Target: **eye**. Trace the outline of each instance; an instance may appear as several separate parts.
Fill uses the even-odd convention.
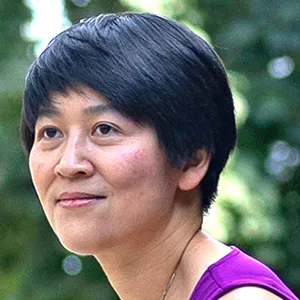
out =
[[[58,129],[51,127],[47,128],[44,128],[41,132],[41,138],[52,139],[56,138],[60,138],[62,137],[62,133]]]
[[[94,133],[98,135],[107,135],[117,130],[115,129],[110,125],[108,124],[100,124],[96,126]]]

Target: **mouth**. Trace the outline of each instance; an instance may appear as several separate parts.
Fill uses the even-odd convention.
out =
[[[102,195],[78,192],[72,193],[65,192],[60,195],[57,200],[57,204],[62,207],[67,208],[77,208],[97,203],[102,200],[106,199],[106,197]]]

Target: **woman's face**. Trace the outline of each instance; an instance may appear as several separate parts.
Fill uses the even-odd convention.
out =
[[[30,155],[30,169],[33,181],[44,211],[54,231],[64,246],[75,253],[94,254],[101,249],[135,241],[143,242],[152,237],[169,222],[173,212],[174,200],[181,171],[169,165],[163,152],[159,145],[154,128],[142,127],[113,109],[105,98],[88,88],[83,88],[81,93],[70,91],[67,95],[53,94],[51,100],[52,105],[46,109],[42,109],[35,128],[35,140]]]

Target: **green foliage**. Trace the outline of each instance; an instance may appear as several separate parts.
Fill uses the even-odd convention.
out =
[[[300,105],[299,96],[300,64],[300,23],[299,19],[300,9],[298,1],[216,1],[198,1],[204,20],[204,28],[210,35],[215,48],[223,59],[227,68],[247,78],[247,84],[239,84],[239,89],[247,100],[250,112],[246,121],[239,129],[238,149],[232,170],[239,177],[245,179],[251,202],[250,206],[254,207],[256,219],[253,226],[244,220],[248,218],[247,213],[238,213],[230,232],[230,241],[238,244],[273,267],[288,284],[300,295],[300,260],[299,256],[300,244],[299,228],[300,224],[300,193],[297,179],[299,175],[299,154],[300,134],[299,119]],[[291,61],[293,70],[290,76],[279,78],[274,69],[277,58],[285,58],[276,67],[284,69]],[[291,150],[295,149],[295,164],[291,167],[286,165],[287,160],[292,157]],[[253,240],[253,227],[257,227],[255,231],[264,233],[261,237]],[[227,207],[231,214],[238,208]],[[284,142],[274,144],[279,141]]]
[[[206,222],[206,228],[224,241],[238,245],[270,265],[300,297],[300,185],[297,179],[299,175],[300,113],[299,91],[300,87],[300,18],[299,0],[277,1],[260,1],[170,0],[162,0],[159,5],[148,7],[139,4],[138,10],[150,10],[164,14],[182,21],[208,36],[228,69],[236,100],[239,134],[238,147],[221,181],[219,198]],[[79,275],[73,276],[67,275],[62,268],[63,261],[69,254],[59,244],[46,221],[32,187],[25,157],[22,152],[18,131],[19,116],[25,74],[33,57],[33,44],[23,37],[24,26],[31,18],[30,9],[21,1],[3,0],[1,4],[0,17],[0,66],[0,222],[0,299],[116,299],[97,263],[91,257],[81,257],[83,268]],[[99,0],[81,1],[85,6],[74,5],[76,1],[66,0],[65,4],[68,17],[73,22],[85,17],[103,12],[123,11],[135,8],[138,2],[133,0],[111,1]]]

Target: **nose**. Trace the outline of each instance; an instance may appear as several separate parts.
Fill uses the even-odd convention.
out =
[[[90,152],[88,148],[87,143],[78,137],[71,139],[71,137],[62,150],[62,153],[60,159],[56,165],[54,171],[57,176],[73,179],[80,177],[91,177],[94,173],[94,166],[89,156]]]

